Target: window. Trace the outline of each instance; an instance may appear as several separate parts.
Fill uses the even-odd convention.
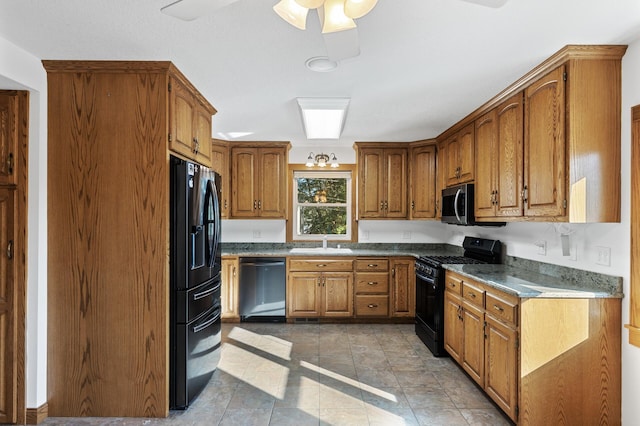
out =
[[[293,230],[292,234],[293,240],[317,240],[322,238],[326,235],[333,240],[339,240],[352,241],[352,185],[351,172],[313,171],[293,171]]]

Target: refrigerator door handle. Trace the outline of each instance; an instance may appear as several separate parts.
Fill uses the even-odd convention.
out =
[[[211,317],[205,321],[197,325],[193,326],[193,333],[197,333],[205,329],[215,323],[220,317],[220,311],[218,308],[214,313],[212,317]]]
[[[213,267],[215,261],[217,248],[219,243],[220,233],[220,224],[218,219],[220,216],[220,208],[215,185],[213,180],[209,180],[207,183],[205,207],[204,211],[205,235],[205,239],[207,242],[208,254],[207,259],[209,267]],[[213,225],[213,235],[210,235],[210,225]]]

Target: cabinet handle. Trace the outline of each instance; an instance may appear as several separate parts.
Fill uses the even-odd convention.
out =
[[[378,264],[369,264],[366,266],[373,268],[378,267]]]
[[[318,279],[318,286],[321,286],[321,281],[322,281],[320,277]]]
[[[379,284],[376,282],[368,282],[367,284],[371,286]]]
[[[261,210],[261,200],[258,200],[258,209]]]
[[[234,265],[232,275],[235,277],[237,275],[237,271],[235,266]]]
[[[496,305],[494,303],[494,309],[500,312],[503,312],[504,310],[504,308],[500,307],[502,306]]]
[[[456,286],[457,285],[453,282],[450,282],[449,284],[451,288],[455,288]]]
[[[228,200],[225,200],[224,203],[224,208],[225,210],[228,209]]]
[[[395,277],[396,272],[395,268],[392,268],[391,273],[392,271],[392,277]]]
[[[378,306],[378,304],[370,304],[369,303],[368,308],[377,308]]]
[[[495,190],[494,195],[494,204],[497,205],[498,205],[498,192],[499,191]]]
[[[325,267],[328,265],[324,264],[317,264],[316,266],[320,268],[321,267]]]
[[[415,210],[415,201],[412,201],[411,204],[411,209],[414,210]]]
[[[199,150],[199,142],[197,138],[195,136],[193,139],[194,144],[194,148],[193,152],[196,154],[198,154]]]
[[[523,189],[521,194],[522,198],[522,200],[525,204],[528,200],[527,201],[528,195],[528,187],[525,185]]]
[[[382,200],[380,203],[380,210],[384,210],[384,203]]]
[[[257,200],[254,200],[253,206],[254,210],[257,210]]]
[[[10,176],[13,172],[13,168],[14,160],[13,153],[9,153],[9,154],[6,161],[7,172]]]
[[[13,240],[11,240],[8,242],[7,249],[7,257],[9,260],[13,259]]]
[[[388,210],[388,201],[385,201],[384,204],[384,209],[387,210]]]
[[[470,297],[475,298],[476,298],[476,295],[473,293],[470,292],[468,293]]]

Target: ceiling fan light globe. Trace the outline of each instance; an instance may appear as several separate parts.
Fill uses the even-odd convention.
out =
[[[322,33],[329,33],[348,30],[350,29],[357,28],[355,22],[349,17],[344,14],[344,0],[325,0],[322,15],[321,13],[322,29]]]
[[[306,28],[306,22],[308,11],[309,9],[301,6],[294,0],[281,0],[280,2],[273,6],[273,10],[284,20],[295,27],[305,31]]]
[[[314,9],[318,8],[322,6],[325,0],[294,0],[297,4],[308,9]]]
[[[374,8],[377,3],[377,0],[344,0],[344,14],[348,17],[354,19],[360,18],[370,12]]]

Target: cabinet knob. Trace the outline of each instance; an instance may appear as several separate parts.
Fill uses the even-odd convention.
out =
[[[326,267],[328,265],[326,264],[317,264],[316,266],[320,268]]]
[[[376,308],[380,305],[376,304],[370,304],[369,303],[368,308]]]
[[[504,308],[500,307],[502,306],[496,305],[494,303],[494,309],[500,312],[503,312],[504,310]]]
[[[374,268],[379,266],[376,264],[368,264],[367,266],[371,268]]]
[[[11,240],[8,242],[6,254],[7,252],[7,257],[9,260],[13,259],[13,240]]]
[[[7,174],[11,175],[13,172],[13,168],[14,160],[13,153],[9,153],[8,158],[7,156],[6,162]]]
[[[376,285],[379,283],[375,282],[368,282],[367,284],[370,286]]]

